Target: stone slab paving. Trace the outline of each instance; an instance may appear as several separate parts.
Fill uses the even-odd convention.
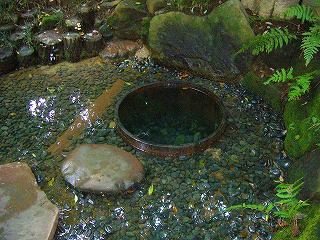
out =
[[[29,166],[24,163],[17,162],[0,166],[0,240],[46,240],[53,239],[57,225],[58,219],[58,208],[48,200],[44,192],[39,189],[34,176]]]

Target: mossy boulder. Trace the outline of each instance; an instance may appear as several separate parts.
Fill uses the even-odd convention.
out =
[[[50,14],[47,14],[42,17],[40,24],[42,30],[48,30],[53,29],[59,25],[63,20],[63,15],[62,11],[57,11]]]
[[[250,92],[259,96],[263,99],[269,104],[273,107],[273,109],[279,112],[282,112],[283,108],[283,97],[282,86],[279,84],[265,85],[266,78],[261,78],[258,76],[252,71],[249,71],[244,77],[241,81],[241,84]]]
[[[146,6],[143,2],[139,2],[132,0],[123,0],[118,4],[113,13],[108,19],[108,23],[113,30],[116,37],[123,39],[136,39],[143,38],[147,34],[147,30],[149,26],[150,19],[147,11]]]
[[[240,73],[240,70],[245,68],[248,62],[247,56],[235,54],[242,44],[254,37],[254,34],[249,24],[246,13],[239,0],[230,0],[214,9],[209,15],[201,17],[197,16],[190,16],[180,12],[171,12],[155,16],[151,21],[149,30],[148,41],[151,51],[152,57],[165,64],[179,68],[183,68],[212,79],[232,79]]]
[[[316,89],[312,90],[307,99],[304,98],[298,101],[290,101],[286,103],[284,114],[284,119],[287,130],[287,135],[285,141],[285,149],[288,155],[292,157],[297,158],[302,157],[306,153],[310,151],[316,147],[316,144],[320,143],[320,133],[316,126],[318,121],[320,124],[320,89],[319,85]]]

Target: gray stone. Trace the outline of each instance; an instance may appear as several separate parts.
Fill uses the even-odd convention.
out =
[[[123,39],[129,39],[133,40],[138,39],[146,35],[149,20],[147,11],[145,3],[140,4],[136,4],[136,0],[122,0],[117,6],[110,17],[108,18],[108,22],[113,30],[116,37]]]
[[[259,16],[268,18],[272,16],[273,10],[275,3],[276,0],[259,0],[258,10],[258,14]]]
[[[288,8],[294,5],[295,5],[299,4],[299,0],[276,0],[275,3],[272,15],[272,17],[279,18],[285,18],[285,13]]]
[[[135,52],[136,50],[140,48],[140,44],[136,42],[129,40],[116,40],[108,42],[107,46],[99,53],[100,57],[105,61],[109,59],[120,58],[129,56],[130,54]]]
[[[162,9],[167,6],[167,1],[165,0],[147,0],[146,3],[148,11],[152,14],[156,14],[154,13]]]
[[[257,10],[256,4],[256,0],[241,0],[242,5],[247,9],[251,9],[249,10],[254,11],[256,8]]]
[[[102,144],[83,144],[71,152],[64,161],[61,169],[66,181],[68,182],[76,188],[83,191],[102,192],[116,192],[126,190],[133,186],[136,183],[140,182],[144,177],[144,170],[142,165],[138,159],[131,154],[119,148],[110,145]]]
[[[303,0],[303,4],[308,5],[306,6],[310,6],[317,16],[320,16],[320,1],[316,0]]]
[[[137,52],[136,51],[135,58],[140,61],[146,59],[150,57],[150,52],[148,48],[144,45],[143,44],[142,48],[140,48]]]
[[[53,239],[57,225],[58,217],[58,208],[49,201],[43,191],[38,187],[34,176],[30,168],[27,164],[18,162],[0,166],[0,240],[33,240],[38,239],[44,240]]]
[[[276,0],[242,0],[241,3],[242,3],[244,7],[252,11],[253,13],[257,14],[262,17],[271,17],[273,10],[274,5]]]

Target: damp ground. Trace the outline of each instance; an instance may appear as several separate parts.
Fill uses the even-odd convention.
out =
[[[31,166],[39,185],[46,193],[49,199],[60,208],[60,213],[56,239],[95,239],[258,239],[271,239],[274,223],[265,221],[263,215],[247,211],[227,212],[225,207],[244,202],[252,203],[272,201],[274,181],[284,174],[290,163],[283,150],[284,128],[281,118],[259,99],[247,93],[241,86],[224,84],[196,77],[186,76],[181,80],[177,72],[160,67],[150,61],[138,62],[129,59],[117,64],[102,63],[98,58],[92,58],[75,64],[63,63],[52,66],[35,67],[19,71],[0,77],[0,164],[18,161],[26,162]],[[116,102],[129,91],[144,84],[169,80],[191,82],[210,90],[220,97],[226,108],[227,114],[227,129],[222,139],[205,152],[191,157],[165,158],[152,157],[136,150],[124,143],[114,129],[114,110]],[[83,143],[112,144],[132,153],[144,164],[146,175],[145,180],[136,188],[124,193],[111,195],[102,195],[80,192],[65,183],[60,172],[61,163],[66,155],[78,145]],[[120,79],[124,84],[109,106],[102,110],[97,118],[90,117],[92,106],[99,103],[98,98],[114,86]],[[53,154],[48,151],[79,117],[86,124],[73,135],[68,135],[68,144],[60,146],[61,150]],[[152,184],[153,192],[148,192]]]

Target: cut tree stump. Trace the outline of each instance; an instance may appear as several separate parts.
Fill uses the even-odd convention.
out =
[[[0,48],[0,75],[7,73],[15,69],[16,67],[16,53],[12,47],[4,47]]]
[[[58,31],[54,30],[49,30],[51,31],[46,31],[36,36],[36,40],[38,44],[38,55],[42,63],[47,64],[54,64],[60,62],[63,57],[63,36]]]
[[[98,31],[94,30],[93,31],[85,34],[84,37],[84,44],[86,52],[88,57],[93,57],[98,55],[100,51],[103,47],[103,41],[102,36]]]
[[[82,44],[81,37],[79,33],[73,32],[68,32],[63,34],[63,35],[64,55],[66,60],[72,62],[78,62],[80,59]]]

